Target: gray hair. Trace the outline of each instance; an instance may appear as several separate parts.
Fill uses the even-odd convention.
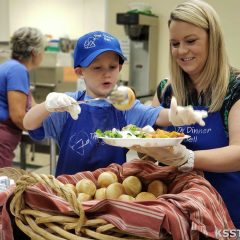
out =
[[[30,58],[32,53],[38,53],[44,50],[45,44],[45,38],[44,36],[38,29],[30,27],[22,27],[15,31],[11,39],[10,43],[10,47],[12,51],[12,58],[17,60],[21,60]]]

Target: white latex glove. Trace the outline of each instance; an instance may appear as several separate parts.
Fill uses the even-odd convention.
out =
[[[80,106],[79,105],[75,99],[63,93],[59,93],[54,92],[50,93],[49,93],[46,98],[45,103],[46,110],[50,112],[64,112],[66,111],[70,113],[71,117],[75,120],[78,118],[78,114],[80,114],[81,110]]]
[[[177,103],[176,98],[174,97],[172,97],[171,102],[169,113],[169,121],[175,126],[189,125],[197,123],[202,126],[205,126],[205,121],[204,123],[203,118],[206,118],[208,115],[207,111],[201,110],[194,110],[191,105],[186,107],[178,106]]]
[[[131,149],[141,153],[145,154],[158,161],[166,165],[171,166],[180,166],[187,162],[189,155],[189,151],[184,145],[180,144],[177,144],[179,145],[168,147],[142,147],[138,145],[131,147]]]

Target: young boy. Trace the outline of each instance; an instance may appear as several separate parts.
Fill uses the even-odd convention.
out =
[[[63,174],[72,174],[82,171],[92,171],[99,168],[106,167],[112,163],[116,163],[121,164],[125,162],[127,150],[122,148],[108,145],[96,139],[95,134],[96,129],[107,130],[114,128],[120,129],[129,124],[134,124],[139,127],[143,127],[147,125],[154,125],[165,126],[170,124],[168,114],[170,117],[172,124],[182,125],[192,123],[201,122],[203,116],[189,108],[184,108],[173,105],[170,111],[161,107],[152,107],[141,104],[139,100],[136,100],[132,108],[126,111],[117,110],[114,106],[104,100],[78,105],[75,101],[106,97],[109,92],[114,88],[118,80],[119,73],[122,69],[122,65],[126,59],[123,54],[118,40],[113,36],[105,32],[95,31],[97,32],[91,32],[79,38],[74,51],[74,68],[76,73],[84,79],[86,87],[86,91],[80,91],[72,93],[51,93],[47,96],[46,101],[33,107],[25,116],[24,121],[24,127],[29,130],[29,134],[33,139],[42,140],[45,138],[54,138],[58,144],[59,150],[59,155],[56,172],[56,176]]]

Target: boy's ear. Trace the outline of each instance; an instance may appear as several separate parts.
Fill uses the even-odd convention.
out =
[[[119,63],[119,71],[121,71],[122,67],[121,63],[120,65]]]
[[[75,73],[78,75],[82,75],[82,69],[79,67],[78,67],[74,69]]]

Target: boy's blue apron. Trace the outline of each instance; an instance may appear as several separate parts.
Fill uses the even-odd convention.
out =
[[[179,132],[183,132],[192,137],[182,142],[188,149],[195,150],[202,150],[218,148],[226,146],[229,144],[229,140],[224,130],[224,127],[220,113],[219,111],[215,113],[209,113],[208,117],[204,119],[206,125],[203,127],[197,124],[189,126],[173,127],[168,127],[167,130],[172,131],[174,130]],[[218,173],[208,172],[204,172],[206,179],[215,187],[222,197],[227,207],[232,220],[235,225],[237,229],[240,229],[240,172]],[[195,110],[207,110],[206,108],[200,107],[194,107]]]
[[[56,176],[63,174],[74,174],[83,171],[91,171],[108,166],[109,164],[114,163],[123,164],[126,160],[126,156],[127,150],[123,148],[111,146],[106,144],[101,140],[97,139],[94,133],[97,129],[101,129],[102,131],[109,130],[113,128],[121,129],[122,127],[126,126],[126,122],[122,113],[122,112],[110,105],[102,107],[85,104],[81,104],[81,112],[77,120],[73,120],[70,116],[66,123],[60,137],[61,140],[59,144],[60,152],[56,172]],[[81,95],[78,100],[84,100],[84,95]]]

